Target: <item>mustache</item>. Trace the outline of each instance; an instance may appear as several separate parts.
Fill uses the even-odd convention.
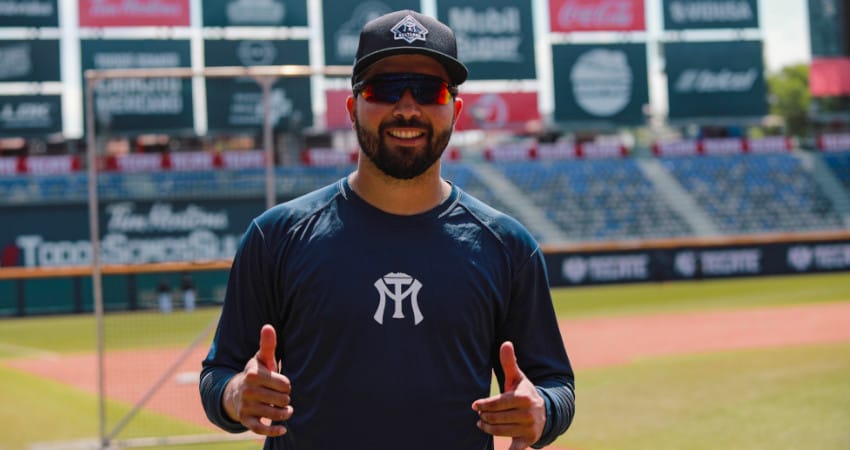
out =
[[[423,122],[417,118],[413,117],[409,119],[397,118],[393,120],[389,120],[382,123],[380,127],[380,131],[384,132],[387,128],[396,127],[410,127],[426,129],[430,132],[431,128],[427,123]]]

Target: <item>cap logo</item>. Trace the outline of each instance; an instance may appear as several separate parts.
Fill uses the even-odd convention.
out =
[[[391,29],[394,35],[394,40],[403,40],[410,44],[417,40],[426,41],[425,36],[429,31],[410,15],[407,15]]]

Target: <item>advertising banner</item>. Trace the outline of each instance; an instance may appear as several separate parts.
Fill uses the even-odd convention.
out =
[[[99,129],[107,129],[113,132],[162,132],[193,129],[193,114],[191,78],[129,78],[103,80],[95,87],[95,102],[96,124]],[[188,40],[81,40],[82,71],[90,69],[155,68],[190,67],[190,44]]]
[[[456,35],[458,46],[458,58],[469,68],[469,80],[536,79],[533,24],[530,1],[504,0],[443,0],[438,3],[438,18],[452,29]]]
[[[813,58],[824,57],[831,57],[850,56],[850,9],[850,3],[846,0],[808,0],[808,18],[811,54]]]
[[[36,82],[61,81],[60,66],[59,40],[0,40],[0,82]]]
[[[646,31],[645,10],[645,0],[549,0],[550,22],[550,31],[566,33],[575,32],[594,32],[598,31],[611,32]]]
[[[552,45],[555,94],[555,105],[554,118],[560,122],[595,122],[612,125],[631,125],[643,123],[644,119],[643,108],[649,102],[646,48],[644,44],[572,44],[568,45]]]
[[[219,79],[207,79],[207,104],[208,124],[211,131],[262,127],[264,115],[261,86],[254,80],[249,78]],[[205,45],[205,60],[207,66],[245,66],[294,64],[305,65],[309,64],[308,41],[284,40],[264,40],[260,41],[248,40],[206,40]],[[306,77],[280,78],[273,84],[270,99],[271,103],[272,125],[279,130],[292,130],[312,124],[312,113],[310,79]]]
[[[758,11],[758,0],[663,0],[664,29],[669,30],[708,29],[759,28]]]
[[[359,39],[359,33],[363,25],[370,20],[389,12],[402,9],[420,10],[420,0],[384,0],[362,2],[358,0],[322,0],[325,58],[325,65],[353,65]]]
[[[207,27],[252,26],[307,26],[307,7],[306,0],[228,0],[224,1],[208,1],[202,3],[203,15],[203,26]]]
[[[167,27],[190,27],[190,0],[79,0],[78,4],[79,20],[79,27],[135,27],[144,26]]]
[[[677,42],[664,44],[668,85],[669,118],[732,117],[743,117],[762,116],[767,113],[766,86],[761,41],[737,41],[733,42]]]
[[[5,0],[0,3],[0,27],[58,27],[58,0]]]
[[[541,117],[538,107],[538,94],[534,92],[497,92],[483,93],[461,92],[459,96],[464,100],[464,106],[455,126],[456,130],[470,130],[474,129],[489,130],[523,130],[528,126],[540,121]]]
[[[232,258],[240,238],[250,222],[263,208],[263,201],[259,198],[255,200],[143,201],[108,202],[102,207],[100,220],[102,264],[132,264]],[[0,229],[0,249],[2,266],[53,267],[91,264],[91,258],[87,206],[83,203],[76,205],[56,205],[48,209],[41,207],[4,207],[16,219]]]
[[[571,286],[600,284],[741,277],[841,271],[850,270],[850,241],[832,241],[797,243],[793,242],[761,243],[746,245],[723,245],[708,247],[689,248],[683,247],[648,249],[629,251],[571,252],[547,252],[545,256],[551,285],[556,286]]]
[[[0,96],[0,137],[19,137],[42,136],[55,133],[61,133],[62,129],[61,104],[61,95],[28,95],[26,96]]]

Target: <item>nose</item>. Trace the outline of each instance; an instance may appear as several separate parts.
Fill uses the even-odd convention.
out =
[[[406,89],[403,93],[401,98],[395,103],[393,113],[396,117],[400,117],[407,120],[421,115],[421,111],[420,106],[413,96],[413,95],[410,89]]]

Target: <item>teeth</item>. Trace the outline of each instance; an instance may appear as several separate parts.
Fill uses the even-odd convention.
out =
[[[391,136],[402,139],[411,139],[419,137],[425,134],[421,131],[413,130],[392,130],[388,132]]]

